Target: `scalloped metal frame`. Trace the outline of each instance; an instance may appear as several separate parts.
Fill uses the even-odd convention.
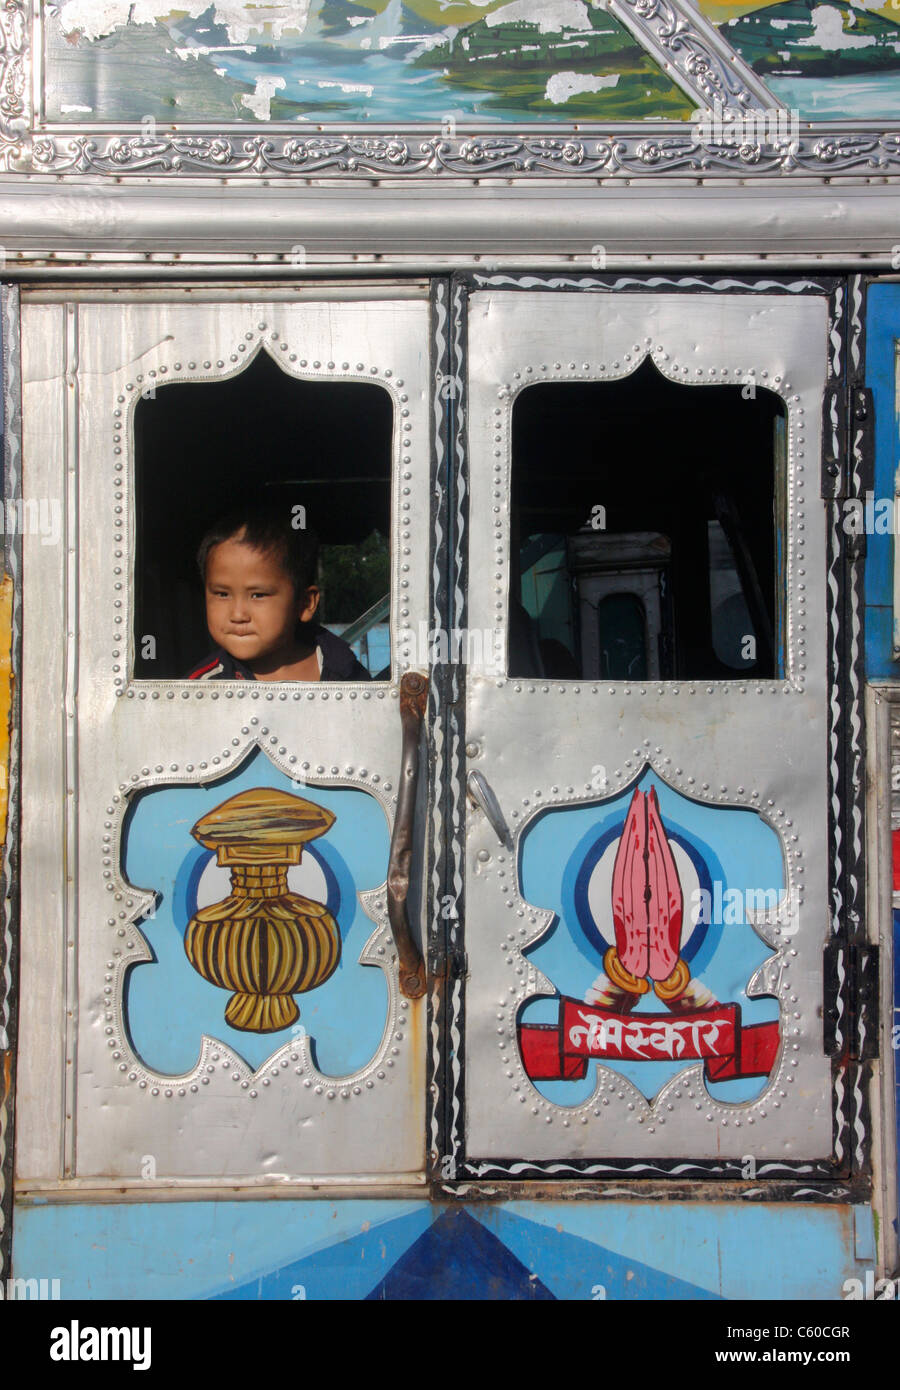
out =
[[[452,135],[433,124],[408,123],[398,133],[380,125],[320,126],[315,134],[303,136],[286,124],[210,126],[200,123],[149,132],[132,123],[74,128],[48,124],[43,120],[39,17],[24,0],[4,0],[0,8],[0,173],[43,173],[57,177],[153,175],[158,177],[281,178],[421,181],[452,178],[585,179],[684,177],[878,177],[900,174],[900,122],[805,122],[800,130],[760,140],[705,140],[702,125],[665,121],[572,125],[535,125],[516,131],[506,126],[462,126]],[[684,0],[607,0],[607,8],[703,111],[740,115],[785,112],[785,108],[710,22]]]

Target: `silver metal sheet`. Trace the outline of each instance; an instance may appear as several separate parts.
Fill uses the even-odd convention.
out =
[[[506,855],[481,810],[468,808],[466,883],[466,1049],[467,1153],[477,1172],[477,1159],[705,1158],[816,1159],[832,1152],[830,1065],[822,1050],[822,951],[830,930],[826,844],[829,759],[827,740],[825,516],[819,493],[820,417],[826,370],[826,299],[656,294],[607,297],[500,290],[472,294],[469,319],[470,579],[468,622],[474,630],[505,626],[509,556],[510,427],[514,399],[531,382],[606,381],[628,376],[648,355],[666,378],[697,384],[745,381],[749,371],[787,404],[789,513],[786,612],[786,676],[784,680],[648,682],[642,685],[509,679],[473,654],[468,676],[466,737],[514,833],[515,853]],[[542,810],[606,800],[634,782],[644,767],[694,802],[754,809],[780,838],[788,896],[781,915],[755,924],[773,954],[747,991],[779,997],[782,1043],[771,1080],[758,1100],[737,1106],[714,1100],[704,1085],[702,1064],[690,1064],[651,1101],[599,1062],[593,1096],[571,1107],[546,1101],[525,1074],[516,1041],[516,1015],[526,999],[556,990],[528,961],[526,951],[544,935],[553,914],[522,897],[517,871],[523,838]],[[592,787],[592,769],[600,763],[609,777],[601,797]],[[493,552],[499,542],[496,573],[476,560]]]
[[[250,278],[284,276],[299,284],[321,274],[368,275],[399,267],[406,273],[434,273],[450,267],[560,268],[583,273],[646,265],[666,276],[673,268],[728,269],[765,262],[770,273],[776,265],[829,264],[891,271],[896,260],[899,195],[894,184],[850,182],[822,187],[808,180],[733,186],[714,180],[686,187],[670,181],[596,189],[596,172],[588,188],[569,183],[469,187],[443,182],[424,189],[404,186],[303,188],[255,185],[239,191],[192,185],[104,184],[79,180],[49,187],[42,181],[0,175],[0,242],[5,250],[5,273],[61,278],[185,275]]]

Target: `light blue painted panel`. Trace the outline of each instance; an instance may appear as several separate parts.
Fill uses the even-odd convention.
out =
[[[526,1264],[533,1246],[541,1279],[560,1298],[591,1299],[593,1286],[603,1282],[601,1248],[728,1299],[840,1300],[844,1278],[859,1275],[861,1267],[853,1261],[852,1209],[815,1207],[800,1204],[744,1205],[663,1201],[652,1203],[543,1203],[522,1201],[493,1208],[494,1230]],[[574,1235],[598,1245],[597,1261],[589,1268],[575,1268],[554,1259],[553,1234]],[[518,1231],[506,1221],[511,1215],[545,1228],[546,1236],[543,1246],[523,1227]]]
[[[305,849],[303,871],[313,870],[322,887],[309,895],[324,902],[340,925],[343,955],[335,973],[320,987],[295,997],[300,1009],[300,1024],[314,1039],[317,1064],[326,1074],[341,1075],[362,1068],[380,1045],[387,1013],[387,986],[380,968],[359,963],[359,955],[376,926],[363,910],[356,894],[384,883],[389,854],[388,826],[380,805],[372,796],[352,788],[296,787],[258,751],[233,775],[207,787],[177,787],[148,792],[138,799],[127,824],[123,867],[129,883],[160,894],[154,917],[140,924],[157,960],[133,967],[127,985],[126,1012],[129,1032],[137,1052],[148,1066],[167,1075],[183,1074],[195,1065],[204,1034],[221,1040],[257,1068],[293,1035],[290,1028],[266,1035],[236,1030],[225,1023],[224,1010],[231,993],[205,981],[191,965],[184,950],[184,934],[196,904],[199,878],[216,856],[198,845],[189,832],[199,818],[235,794],[253,787],[272,787],[307,798],[333,812],[337,818],[328,832]]]
[[[697,870],[694,891],[711,893],[711,906],[726,904],[726,912],[713,913],[705,928],[698,926],[681,951],[694,977],[700,977],[720,1002],[740,1004],[743,1024],[757,1024],[779,1018],[775,999],[747,997],[746,987],[753,974],[771,952],[746,922],[746,890],[781,893],[785,885],[780,837],[753,811],[705,805],[688,799],[649,772],[637,784],[643,791],[656,787],[663,823],[672,843],[683,848]],[[611,903],[601,902],[602,919],[594,923],[588,911],[585,880],[601,853],[614,854],[634,787],[612,800],[594,805],[549,812],[526,834],[522,856],[522,892],[530,904],[556,912],[557,923],[539,945],[528,953],[530,961],[554,983],[560,994],[581,999],[600,972],[606,943],[600,929],[612,930]],[[670,1079],[684,1069],[685,1062],[607,1062],[603,1064],[621,1073],[650,1098]],[[536,1081],[537,1089],[556,1104],[577,1105],[594,1093],[596,1068],[591,1064],[583,1081]],[[740,1103],[756,1096],[767,1085],[764,1077],[711,1084],[711,1093],[724,1102]],[[559,1005],[556,999],[544,997],[523,1010],[522,1023],[556,1023]],[[661,1008],[654,995],[644,996],[632,1016]],[[686,895],[685,917],[692,903]]]
[[[260,1276],[376,1228],[382,1223],[422,1212],[427,1226],[431,1209],[426,1201],[359,1201],[272,1200],[261,1201],[102,1205],[47,1205],[17,1208],[14,1227],[14,1272],[21,1277],[60,1277],[63,1299],[202,1299],[222,1294]],[[380,1276],[377,1267],[372,1273],[370,1288]]]
[[[63,1299],[204,1299],[214,1297],[291,1299],[299,1281],[307,1300],[366,1297],[434,1226],[443,1232],[438,1250],[460,1270],[460,1297],[466,1281],[489,1288],[491,1275],[471,1238],[471,1224],[446,1220],[459,1206],[421,1201],[274,1201],[18,1207],[14,1229],[14,1273],[19,1277],[60,1278]],[[760,1300],[841,1300],[844,1279],[864,1276],[865,1268],[853,1260],[852,1209],[795,1204],[747,1205],[694,1202],[515,1202],[476,1204],[465,1209],[557,1299],[595,1300],[602,1285],[606,1301],[628,1298],[675,1299],[713,1297]],[[862,1207],[858,1217],[871,1222],[871,1209]]]

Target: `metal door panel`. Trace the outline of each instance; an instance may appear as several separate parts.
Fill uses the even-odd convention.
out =
[[[826,810],[828,791],[825,523],[819,488],[820,421],[826,373],[826,300],[719,294],[599,295],[524,291],[472,293],[468,325],[469,441],[471,475],[468,621],[473,630],[502,629],[499,645],[505,651],[508,594],[511,420],[515,396],[533,382],[607,381],[628,376],[648,355],[665,377],[690,384],[754,382],[780,394],[788,410],[788,539],[785,678],[758,680],[620,683],[510,679],[473,649],[467,673],[466,738],[470,761],[487,778],[513,835],[513,851],[505,850],[481,808],[468,807],[466,863],[466,1148],[477,1173],[478,1159],[695,1158],[815,1159],[831,1153],[830,1064],[822,1049],[822,951],[829,929]],[[780,1046],[768,1083],[754,1101],[734,1105],[712,1098],[696,1060],[650,1097],[599,1061],[590,1097],[573,1106],[547,1099],[527,1075],[517,1041],[517,1020],[525,1001],[559,990],[528,958],[555,918],[547,903],[525,897],[521,872],[529,835],[548,809],[608,805],[650,773],[689,808],[755,812],[778,838],[786,892],[776,910],[758,914],[755,927],[764,959],[746,987],[747,996],[776,996],[780,1007]]]
[[[23,662],[36,672],[35,699],[21,699],[22,753],[34,770],[34,795],[21,798],[21,843],[34,851],[20,857],[22,919],[38,924],[38,929],[20,932],[20,979],[34,982],[31,990],[23,989],[20,1005],[20,1036],[26,1038],[29,1020],[43,1037],[40,1046],[20,1046],[18,1056],[18,1105],[21,1118],[27,1106],[28,1121],[17,1126],[16,1159],[18,1172],[57,1174],[63,1163],[60,1117],[66,1113],[67,968],[65,835],[63,821],[64,702],[67,644],[58,638],[66,631],[64,568],[66,549],[43,547],[37,535],[22,536],[23,564],[30,576],[49,564],[55,572],[54,582],[35,587],[33,621],[23,632]],[[44,476],[27,474],[22,482],[25,495],[59,498],[66,481],[66,396],[61,389],[47,394],[47,381],[65,381],[65,310],[60,305],[35,310],[34,330],[22,343],[23,457],[44,465]],[[52,460],[54,477],[46,476]]]
[[[429,450],[428,305],[425,298],[354,302],[195,304],[173,292],[168,303],[96,302],[25,307],[25,477],[29,495],[63,498],[65,543],[54,548],[26,535],[24,698],[27,724],[24,784],[22,920],[33,924],[24,935],[19,1175],[27,1185],[52,1187],[67,1178],[96,1187],[134,1183],[144,1193],[175,1184],[363,1177],[382,1182],[421,1173],[424,1147],[423,1001],[403,999],[385,905],[386,851],[379,875],[341,890],[355,931],[366,917],[368,937],[357,958],[384,980],[381,1029],[367,1056],[342,1073],[316,1064],[315,1031],[276,1035],[269,1056],[262,1041],[252,1062],[210,1030],[199,1036],[191,1063],[174,1074],[141,1057],[130,1035],[128,973],[150,970],[165,942],[159,920],[139,922],[156,900],[157,881],[128,882],[126,868],[142,793],[186,797],[207,786],[221,803],[237,786],[262,784],[349,807],[377,807],[373,844],[388,846],[400,763],[399,672],[410,664],[403,633],[428,619]],[[307,381],[364,381],[381,385],[392,397],[392,683],[318,685],[135,681],[130,674],[134,552],[133,402],[148,385],[234,376],[259,349],[268,351],[284,371]],[[163,1003],[154,1021],[160,1046],[184,1021]],[[349,1038],[355,1026],[353,990],[343,984],[342,1023]]]

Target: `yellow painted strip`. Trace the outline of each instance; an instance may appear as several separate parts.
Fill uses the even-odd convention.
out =
[[[11,638],[13,587],[11,576],[5,576],[0,584],[0,843],[5,844],[8,804],[9,761],[10,745],[10,717],[12,698]]]

